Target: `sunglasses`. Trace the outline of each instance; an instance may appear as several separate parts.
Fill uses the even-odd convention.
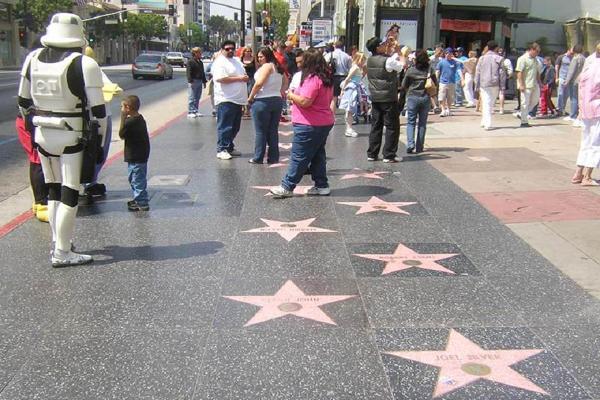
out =
[[[226,47],[228,48],[224,48],[223,50],[228,51],[234,51],[235,48],[233,47]]]

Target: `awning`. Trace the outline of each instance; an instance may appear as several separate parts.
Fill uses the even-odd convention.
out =
[[[506,19],[514,23],[535,23],[552,24],[556,22],[553,20],[545,19],[537,17],[529,16],[528,13],[506,13]]]

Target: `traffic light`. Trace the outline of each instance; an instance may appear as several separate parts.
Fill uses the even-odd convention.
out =
[[[251,16],[248,16],[246,19],[246,27],[247,29],[251,29],[252,28],[251,23]]]
[[[23,25],[23,27],[19,27],[18,34],[19,32],[19,41],[21,46],[26,48],[28,47],[26,41],[26,29]]]
[[[234,12],[234,21],[238,21],[238,13],[236,12]]]
[[[92,32],[91,31],[88,35],[88,43],[90,47],[92,47],[96,40],[95,34]]]
[[[123,11],[121,14],[121,21],[123,22],[127,21],[127,11]]]
[[[169,4],[168,7],[168,15],[170,16],[174,16],[175,12],[175,6],[173,4]]]

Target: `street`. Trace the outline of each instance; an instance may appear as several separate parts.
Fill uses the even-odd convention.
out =
[[[0,71],[0,172],[0,202],[15,194],[29,186],[28,173],[28,163],[25,155],[17,139],[14,123],[17,111],[17,93],[19,81],[19,71]],[[134,94],[140,97],[143,106],[150,104],[163,98],[165,94],[186,89],[185,68],[174,67],[174,73],[173,80],[162,81],[151,79],[133,80],[129,65],[113,66],[102,68],[109,78],[123,89],[125,94]],[[113,115],[118,119],[120,105],[118,101],[112,101],[109,106]],[[181,110],[185,109],[186,105],[182,103]]]

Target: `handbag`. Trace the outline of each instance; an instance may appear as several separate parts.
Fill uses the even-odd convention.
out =
[[[429,72],[425,83],[425,92],[430,96],[435,96],[437,92],[437,87],[435,83],[433,81]]]

